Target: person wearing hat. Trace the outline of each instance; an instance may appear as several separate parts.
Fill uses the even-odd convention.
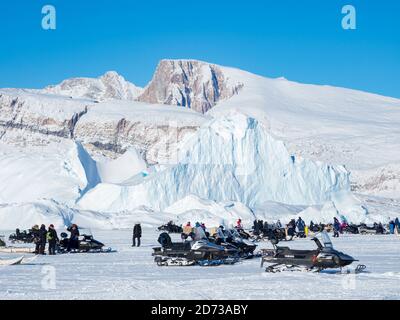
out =
[[[136,240],[137,238],[137,247],[140,247],[141,243],[142,229],[140,223],[136,223],[133,229],[132,246],[133,247],[135,247],[136,245]]]
[[[49,251],[49,255],[55,255],[56,253],[56,246],[59,240],[58,236],[53,224],[51,224],[48,229],[47,235],[47,239],[49,244],[48,251]]]

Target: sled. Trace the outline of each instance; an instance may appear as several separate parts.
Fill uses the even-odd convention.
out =
[[[0,253],[34,253],[35,251],[35,249],[30,247],[0,247]]]
[[[25,258],[27,257],[23,257],[22,262],[21,260],[21,264],[29,264],[33,262],[33,261],[37,259],[38,255],[34,255],[36,256]]]
[[[0,266],[4,266],[17,265],[21,264],[21,261],[22,263],[24,257],[18,257],[20,258],[10,259],[0,259]]]

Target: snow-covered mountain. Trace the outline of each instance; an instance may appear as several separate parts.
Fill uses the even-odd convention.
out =
[[[66,80],[62,84],[41,90],[0,89],[0,200],[2,219],[16,208],[29,208],[30,214],[37,209],[42,217],[44,212],[72,210],[61,219],[78,219],[79,215],[95,218],[98,224],[123,216],[113,226],[120,226],[131,215],[171,215],[170,209],[191,201],[208,204],[209,210],[197,205],[182,211],[181,219],[202,219],[220,221],[219,214],[230,216],[229,203],[234,203],[235,213],[250,221],[256,215],[273,219],[302,213],[306,217],[321,220],[343,215],[359,220],[374,220],[378,216],[380,205],[390,209],[390,214],[399,210],[400,152],[400,100],[348,89],[295,83],[282,78],[270,79],[239,70],[192,60],[161,60],[153,78],[144,90],[136,88],[114,72],[97,79],[82,78]]]
[[[127,100],[134,100],[142,93],[143,89],[127,81],[120,75],[116,72],[110,71],[97,78],[75,78],[64,80],[60,84],[48,86],[39,92],[68,96],[74,98],[87,98],[102,101],[110,99]]]
[[[190,108],[203,114],[213,107],[220,101],[227,99],[238,93],[243,85],[238,78],[231,78],[225,74],[219,66],[194,60],[162,60],[159,64],[153,78],[142,94],[138,98],[138,100],[150,103],[154,103],[174,105]]]

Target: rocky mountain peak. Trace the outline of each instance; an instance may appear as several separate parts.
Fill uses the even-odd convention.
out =
[[[62,81],[61,84],[49,86],[40,91],[43,93],[48,93],[69,96],[73,98],[87,98],[101,101],[110,99],[125,100],[135,100],[142,91],[142,89],[125,80],[121,75],[114,71],[110,71],[97,78],[73,78]]]
[[[161,60],[151,81],[144,91],[138,98],[139,101],[180,106],[190,108],[201,113],[205,113],[220,101],[229,98],[238,93],[243,86],[243,84],[230,78],[224,71],[223,67],[195,60]]]

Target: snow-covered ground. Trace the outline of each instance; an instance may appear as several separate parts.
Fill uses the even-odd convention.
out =
[[[333,243],[336,248],[359,259],[359,263],[367,265],[367,273],[355,275],[334,274],[330,272],[316,273],[294,272],[286,272],[278,274],[267,274],[260,267],[260,259],[247,260],[232,266],[206,267],[159,267],[153,262],[152,247],[157,245],[156,241],[158,234],[154,228],[145,228],[142,248],[130,248],[131,230],[92,230],[97,239],[118,250],[114,253],[94,254],[73,254],[39,257],[31,265],[9,266],[0,269],[0,299],[190,299],[353,299],[400,299],[400,238],[394,235],[376,236],[344,235],[337,239],[333,239]],[[299,248],[313,248],[314,243],[307,239],[289,242],[290,247]],[[51,281],[46,281],[55,271],[55,289],[51,289]],[[11,257],[7,254],[0,254],[0,258]],[[260,247],[268,247],[269,243],[261,243]]]

